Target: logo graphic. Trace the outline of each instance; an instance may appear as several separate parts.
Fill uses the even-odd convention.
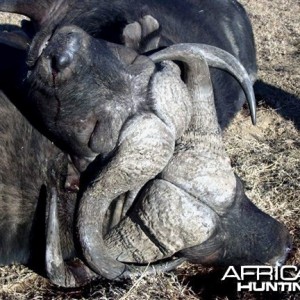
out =
[[[293,292],[300,291],[300,270],[295,266],[288,266],[288,265],[280,267],[264,266],[258,266],[250,265],[248,266],[244,266],[238,267],[230,266],[226,271],[221,280],[222,281],[230,279],[235,279],[237,282],[237,291],[265,292],[274,291],[278,291]]]

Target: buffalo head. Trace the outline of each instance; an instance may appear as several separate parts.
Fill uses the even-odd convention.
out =
[[[251,106],[254,101],[252,84],[242,65],[228,53],[211,46],[191,44],[175,45],[147,57],[138,55],[133,51],[124,47],[93,39],[78,27],[69,26],[57,29],[42,49],[32,46],[31,53],[38,53],[28,77],[31,98],[46,121],[46,125],[53,134],[64,140],[78,158],[91,161],[99,154],[103,159],[91,162],[99,165],[97,175],[80,198],[78,210],[77,228],[82,252],[86,262],[94,272],[109,278],[126,277],[132,270],[127,264],[145,264],[175,257],[205,264],[260,263],[280,264],[285,259],[289,246],[289,238],[286,229],[279,223],[253,205],[244,194],[241,184],[232,171],[229,159],[224,149],[216,115],[208,65],[226,70],[239,80]],[[105,55],[92,62],[82,54],[92,50]],[[80,115],[78,124],[70,123],[64,128],[64,122],[74,122],[74,117],[67,120],[66,109]],[[61,70],[55,66],[60,55],[69,57]],[[91,93],[80,93],[83,82],[90,82]],[[114,93],[111,88],[116,88],[114,79],[111,74],[115,75],[123,89]],[[107,219],[107,213],[113,204],[115,208],[111,223]],[[77,112],[76,107],[82,102],[87,105],[84,111]],[[50,253],[57,251],[52,242],[47,244]],[[50,109],[52,115],[48,118],[43,111],[46,107]],[[183,65],[181,69],[172,61],[181,61]],[[81,60],[82,69],[72,62]],[[62,42],[60,53],[55,50]],[[110,84],[104,85],[107,76]],[[111,63],[106,65],[108,56]],[[64,134],[58,135],[60,128]],[[61,92],[54,88],[60,86]],[[72,106],[72,99],[77,105]],[[51,239],[59,239],[56,235]]]

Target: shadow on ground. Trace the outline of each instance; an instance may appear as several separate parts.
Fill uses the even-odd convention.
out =
[[[286,119],[292,121],[297,129],[300,130],[300,98],[279,88],[259,80],[255,83],[254,88],[257,101],[263,100],[264,103],[269,106],[276,110],[276,112]]]

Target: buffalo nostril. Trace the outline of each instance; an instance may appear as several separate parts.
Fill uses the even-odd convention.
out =
[[[61,72],[65,69],[71,64],[73,57],[73,56],[71,53],[65,52],[64,53],[60,53],[55,55],[52,57],[51,66],[53,70],[57,72]]]

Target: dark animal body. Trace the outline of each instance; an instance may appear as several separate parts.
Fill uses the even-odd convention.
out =
[[[1,156],[0,179],[0,265],[15,263],[30,264],[33,268],[43,270],[45,258],[45,251],[46,201],[49,185],[58,187],[62,192],[67,170],[67,156],[60,151],[56,146],[37,131],[32,126],[4,94],[0,90],[0,142]],[[72,233],[72,221],[76,198],[70,193],[66,192],[63,197],[66,201],[60,203],[59,212],[62,221],[61,230],[65,258],[74,255],[74,249]]]
[[[244,194],[241,183],[234,175],[223,147],[218,121],[223,129],[244,102],[244,93],[254,101],[252,86],[256,74],[255,51],[250,23],[244,9],[235,1],[136,1],[100,1],[4,1],[0,1],[0,10],[16,12],[27,15],[33,20],[32,39],[27,28],[28,36],[4,35],[0,41],[7,47],[18,47],[22,56],[27,55],[27,66],[22,58],[12,75],[12,89],[5,79],[0,85],[25,115],[41,130],[72,156],[74,163],[80,172],[98,169],[79,195],[76,219],[69,228],[76,227],[79,247],[89,268],[107,278],[118,278],[130,273],[128,264],[145,264],[173,257],[182,257],[194,262],[212,264],[252,263],[256,261],[279,264],[285,259],[289,246],[288,234],[283,226],[256,208]],[[66,255],[60,255],[62,233],[56,230],[55,202],[62,206],[64,194],[59,195],[56,181],[50,175],[51,197],[49,212],[52,233],[45,247],[54,263],[47,266],[48,274],[53,281],[62,285],[76,285],[71,271],[70,279],[63,276],[68,273],[63,266]],[[131,49],[122,45],[127,26],[135,22],[147,14],[159,22],[160,29],[149,34],[159,38],[154,50],[144,47],[153,37],[146,37],[139,47]],[[108,226],[105,217],[111,205],[127,206],[127,202],[134,205],[121,213],[112,226]],[[200,42],[220,47],[234,55],[234,58],[216,48],[190,44],[160,49],[178,42]],[[212,85],[207,65],[216,66],[227,72],[212,70]],[[169,210],[165,207],[171,198],[180,201]],[[243,232],[238,235],[237,218]],[[181,69],[172,61],[181,61]],[[157,53],[141,53],[146,49]],[[163,228],[160,222],[169,219]],[[147,247],[142,248],[141,238]],[[238,84],[228,73],[236,77]],[[58,178],[63,174],[58,170]],[[1,64],[8,67],[4,60]],[[215,101],[212,91],[214,87]]]

